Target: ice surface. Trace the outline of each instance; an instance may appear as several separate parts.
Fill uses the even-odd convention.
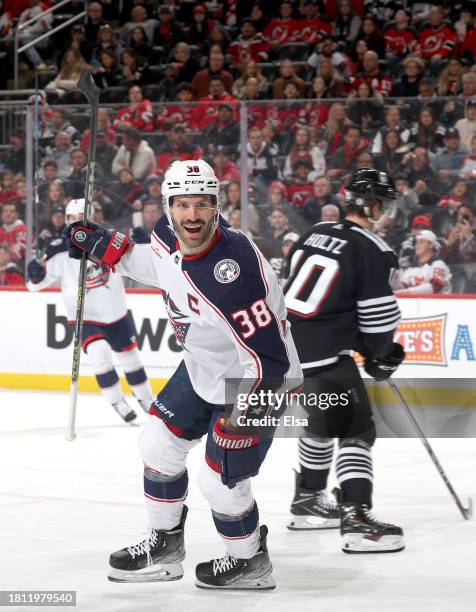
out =
[[[476,611],[476,521],[464,522],[419,440],[379,440],[375,449],[375,510],[378,517],[398,523],[405,529],[407,549],[398,554],[354,556],[341,553],[339,535],[336,531],[294,533],[285,529],[293,482],[291,469],[296,463],[296,441],[277,439],[254,486],[262,522],[270,526],[269,546],[278,587],[274,592],[235,593],[198,590],[193,584],[195,563],[221,555],[224,549],[215,531],[208,508],[196,485],[196,475],[203,458],[203,445],[194,449],[189,458],[190,488],[188,503],[190,510],[186,531],[185,579],[167,584],[113,584],[106,580],[109,552],[137,542],[145,534],[146,514],[142,499],[142,471],[137,449],[139,429],[124,425],[99,395],[81,395],[78,407],[78,438],[73,442],[64,441],[69,397],[64,393],[14,392],[0,390],[1,419],[0,442],[0,589],[77,590],[78,610],[90,612],[180,612],[221,610],[224,602],[228,609],[288,612],[301,610],[370,612],[379,611]],[[459,494],[476,496],[476,445],[473,439],[453,440],[433,440],[434,448]]]

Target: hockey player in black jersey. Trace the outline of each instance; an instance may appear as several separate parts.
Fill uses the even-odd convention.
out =
[[[344,221],[319,223],[301,237],[291,253],[290,272],[285,288],[285,298],[293,336],[305,376],[305,393],[309,399],[310,394],[335,393],[340,400],[324,410],[308,407],[309,417],[305,435],[299,439],[300,473],[296,473],[295,495],[291,507],[291,520],[288,526],[291,530],[334,528],[340,527],[343,538],[343,551],[348,553],[395,552],[404,549],[402,528],[378,521],[370,513],[372,505],[372,449],[376,436],[370,403],[364,385],[352,356],[352,350],[358,350],[365,358],[364,368],[369,375],[380,381],[390,377],[404,358],[402,346],[393,342],[393,335],[400,319],[400,309],[389,285],[390,271],[398,265],[393,251],[383,240],[368,231],[371,217],[396,197],[393,181],[386,173],[370,169],[360,169],[355,172],[345,193],[346,216]],[[334,438],[338,439],[336,465],[337,478],[340,488],[340,507],[326,498],[327,481],[333,458]]]

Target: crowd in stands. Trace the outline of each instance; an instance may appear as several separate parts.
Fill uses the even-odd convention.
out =
[[[136,240],[146,240],[161,212],[161,182],[166,168],[172,160],[204,157],[212,164],[222,185],[222,214],[233,227],[241,228],[241,167],[248,166],[247,230],[282,277],[286,274],[285,257],[295,242],[314,222],[342,220],[344,189],[354,168],[371,167],[390,173],[400,196],[380,217],[372,219],[372,231],[386,240],[398,253],[401,270],[394,288],[407,292],[476,292],[476,5],[468,1],[417,2],[412,0],[328,0],[195,2],[186,0],[124,0],[120,14],[115,1],[89,2],[86,18],[33,47],[21,57],[23,78],[31,78],[33,68],[37,71],[41,92],[31,98],[26,109],[35,108],[37,122],[34,242],[39,255],[60,235],[64,224],[64,206],[70,198],[83,197],[89,139],[89,117],[75,83],[87,68],[101,91],[93,213],[94,219],[132,234]],[[0,284],[15,284],[23,273],[26,235],[25,130],[12,130],[0,162]],[[0,0],[0,50],[11,64],[14,27],[46,9],[52,2]],[[23,42],[55,26],[55,17],[50,14],[20,32]],[[241,147],[240,121],[246,111],[247,142]],[[71,13],[80,12],[84,3],[72,1]],[[7,69],[0,81],[11,86]]]

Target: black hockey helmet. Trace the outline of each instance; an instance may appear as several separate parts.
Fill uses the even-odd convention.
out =
[[[378,200],[381,204],[382,210],[386,208],[390,201],[397,198],[397,192],[392,178],[385,172],[370,168],[362,168],[354,171],[348,186],[345,191],[344,198],[344,203],[355,205],[363,208],[366,215],[371,214],[367,204],[374,200]]]

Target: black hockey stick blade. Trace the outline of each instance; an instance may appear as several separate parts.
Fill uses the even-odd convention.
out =
[[[97,94],[99,93],[99,89],[96,85],[93,78],[91,73],[89,71],[85,71],[80,78],[76,86],[88,99],[88,101],[92,101]]]

